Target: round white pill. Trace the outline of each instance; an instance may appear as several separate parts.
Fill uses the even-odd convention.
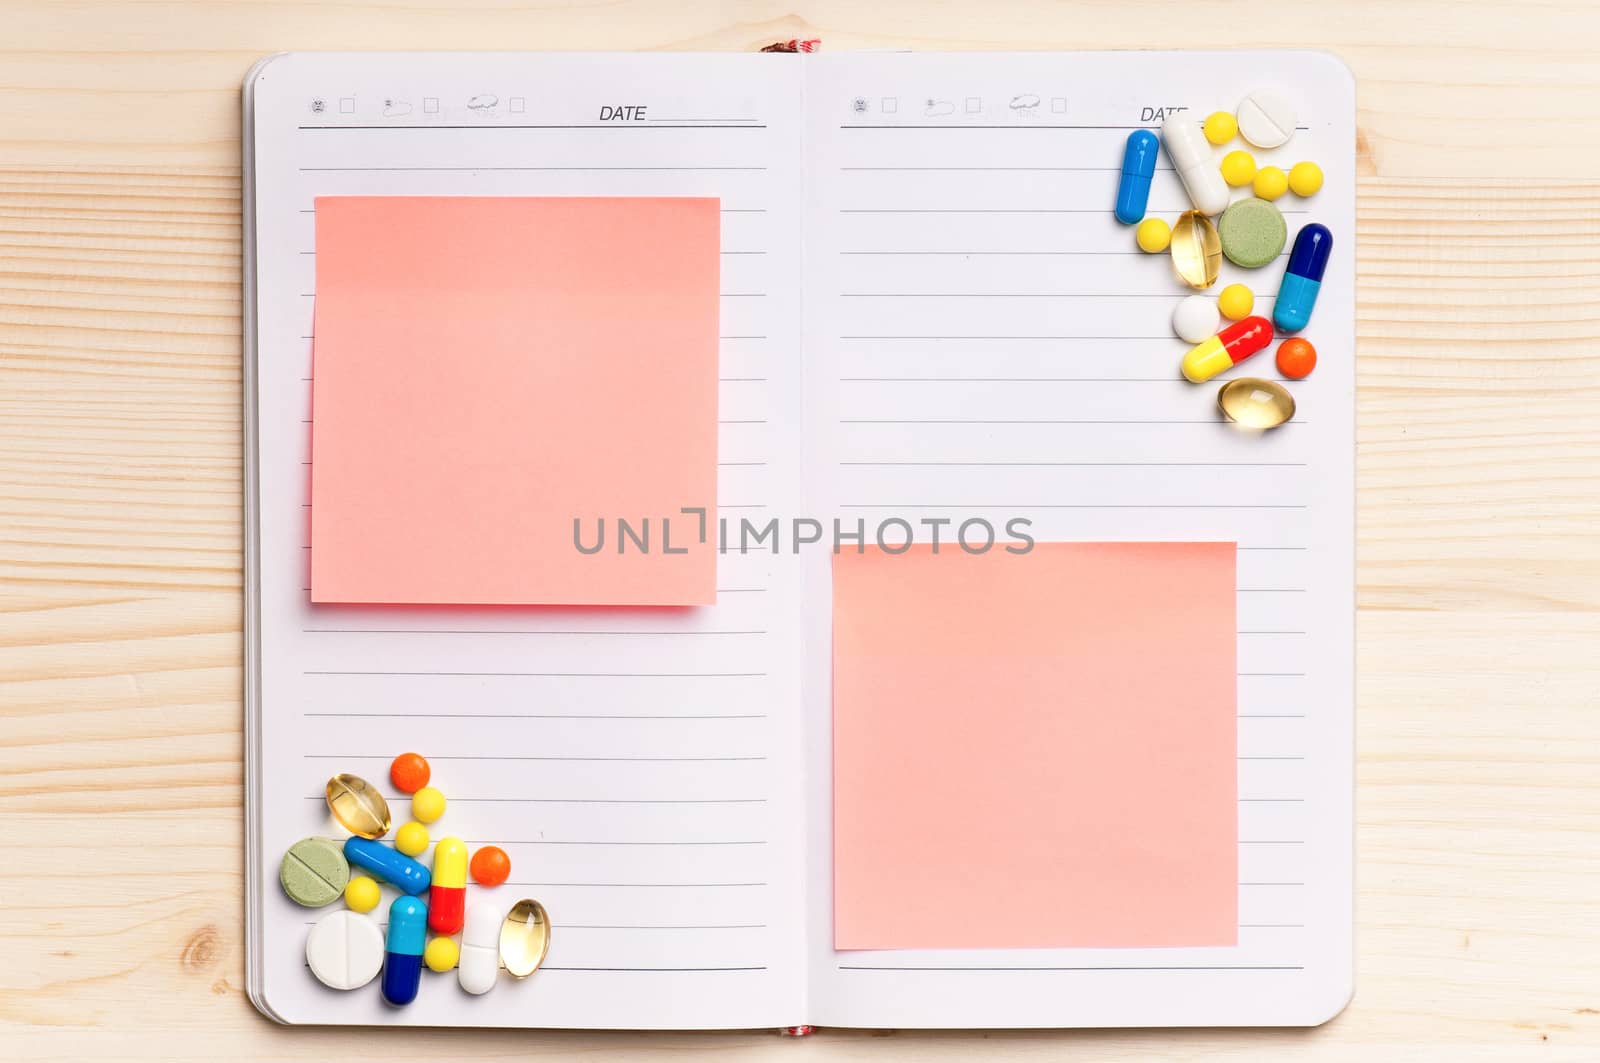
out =
[[[1175,308],[1172,320],[1173,329],[1178,337],[1192,344],[1198,344],[1218,333],[1220,317],[1216,301],[1208,296],[1196,294],[1182,299]]]
[[[1287,142],[1293,134],[1297,119],[1294,107],[1286,98],[1271,90],[1256,90],[1240,103],[1236,113],[1240,133],[1246,141],[1257,147],[1267,149],[1278,147]]]
[[[324,915],[313,927],[306,941],[306,954],[309,967],[317,979],[332,989],[351,990],[364,986],[377,976],[382,967],[385,951],[383,935],[377,923],[366,915],[348,910],[337,910]]]

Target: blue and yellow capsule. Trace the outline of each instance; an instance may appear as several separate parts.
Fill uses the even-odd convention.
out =
[[[1318,296],[1322,279],[1331,254],[1332,242],[1331,232],[1323,224],[1311,223],[1300,229],[1291,251],[1285,273],[1275,300],[1273,320],[1278,329],[1285,332],[1300,331],[1308,324]]]
[[[1132,132],[1127,139],[1114,215],[1124,224],[1136,224],[1145,217],[1153,175],[1155,171],[1159,148],[1159,138],[1149,130],[1142,129]]]
[[[386,943],[386,952],[381,987],[382,996],[390,1005],[401,1006],[409,1004],[416,998],[420,983],[426,940],[426,906],[416,897],[400,896],[390,906]]]

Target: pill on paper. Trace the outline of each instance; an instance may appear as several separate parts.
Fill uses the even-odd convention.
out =
[[[391,904],[386,938],[381,991],[385,1000],[392,1005],[401,1006],[411,1003],[415,999],[420,983],[426,935],[426,906],[415,897],[401,896]]]
[[[1207,215],[1215,215],[1227,208],[1229,200],[1228,187],[1212,156],[1211,146],[1194,120],[1181,112],[1166,120],[1162,129],[1161,140],[1186,191],[1196,210]]]
[[[1151,131],[1140,129],[1130,134],[1126,143],[1115,207],[1115,217],[1125,224],[1137,224],[1145,216],[1152,178],[1155,172],[1159,146],[1158,138]]]
[[[445,796],[436,787],[426,786],[414,793],[412,800],[412,811],[416,820],[426,824],[435,822],[443,815],[447,804]]]
[[[1330,229],[1319,223],[1310,223],[1301,229],[1290,253],[1284,276],[1280,284],[1274,307],[1274,322],[1281,331],[1290,332],[1301,330],[1308,324],[1320,290],[1320,284],[1331,255],[1332,239]]]
[[[395,837],[395,849],[408,856],[416,857],[426,850],[430,841],[429,832],[424,824],[411,820],[397,829]]]
[[[1256,162],[1250,154],[1242,150],[1235,150],[1224,156],[1220,166],[1220,171],[1227,184],[1232,187],[1240,187],[1253,183],[1257,170]]]
[[[338,822],[356,836],[370,839],[380,837],[390,829],[391,817],[386,800],[370,783],[359,777],[345,772],[332,777],[325,786],[325,796],[328,807]]]
[[[351,877],[345,889],[344,895],[347,906],[353,911],[360,913],[370,912],[377,907],[381,900],[381,889],[373,878],[363,875]]]
[[[1257,197],[1269,201],[1279,199],[1289,188],[1289,179],[1282,169],[1275,166],[1265,166],[1257,171],[1253,184],[1253,189]]]
[[[1287,236],[1287,225],[1281,212],[1274,204],[1262,199],[1251,197],[1233,203],[1216,222],[1222,254],[1236,265],[1246,268],[1258,268],[1272,262],[1283,249]]]
[[[336,843],[326,838],[306,838],[297,842],[285,853],[280,866],[280,884],[287,895],[298,904],[307,907],[321,907],[339,899],[349,880],[350,871],[348,862]]]
[[[1198,344],[1217,333],[1220,323],[1217,303],[1208,296],[1196,294],[1180,300],[1173,314],[1173,330],[1179,338],[1191,344]]]
[[[408,752],[396,757],[391,764],[390,773],[391,781],[397,789],[408,794],[413,794],[429,783],[431,771],[428,761],[418,753]]]
[[[1249,316],[1253,310],[1254,296],[1250,288],[1243,284],[1235,283],[1227,286],[1219,293],[1217,300],[1218,309],[1224,317],[1236,321]]]
[[[1270,344],[1274,335],[1271,323],[1259,316],[1252,316],[1233,324],[1215,336],[1209,338],[1189,351],[1182,360],[1181,370],[1186,379],[1194,383],[1203,383],[1258,352]]]
[[[1288,379],[1299,380],[1309,375],[1316,365],[1317,355],[1314,345],[1307,339],[1296,337],[1284,341],[1277,350],[1276,363],[1280,373]]]
[[[459,949],[455,941],[449,937],[434,937],[428,941],[424,951],[424,962],[428,969],[437,973],[447,972],[456,966],[459,956]]]
[[[1234,115],[1224,111],[1218,111],[1207,117],[1203,125],[1203,131],[1206,138],[1212,145],[1220,146],[1227,143],[1237,135],[1238,129],[1237,122]]]
[[[353,837],[346,840],[343,853],[348,862],[377,878],[390,883],[408,894],[420,894],[429,888],[432,879],[429,870],[414,859],[377,841]]]
[[[436,934],[449,935],[457,933],[462,927],[469,859],[467,846],[457,837],[445,837],[435,845],[427,915],[428,928]]]
[[[1288,185],[1297,196],[1308,197],[1316,194],[1323,186],[1324,176],[1320,167],[1311,162],[1300,162],[1293,166],[1288,175]]]
[[[1277,427],[1289,421],[1295,413],[1295,402],[1288,390],[1277,382],[1256,378],[1240,378],[1227,382],[1218,391],[1218,408],[1226,419],[1245,428],[1266,430]]]
[[[1147,217],[1136,228],[1136,241],[1141,250],[1150,253],[1159,253],[1168,249],[1172,234],[1171,226],[1163,219],[1156,217]]]
[[[1183,213],[1171,232],[1170,253],[1176,275],[1192,288],[1203,289],[1210,287],[1217,280],[1222,254],[1218,230],[1211,220],[1198,211],[1188,211]]]
[[[515,903],[502,922],[499,937],[499,957],[508,973],[515,978],[525,978],[534,973],[544,961],[551,939],[551,928],[548,914],[540,902],[533,899],[524,899]]]
[[[346,910],[327,913],[313,927],[306,940],[306,958],[313,975],[326,986],[339,990],[353,990],[366,985],[376,977],[384,961],[384,944],[383,935],[377,923],[366,915]]]
[[[499,940],[502,916],[498,908],[486,902],[478,902],[469,906],[465,916],[458,962],[458,980],[463,990],[474,995],[484,994],[493,988],[499,971]]]
[[[1293,105],[1279,93],[1269,90],[1257,90],[1242,100],[1236,112],[1240,135],[1249,143],[1260,148],[1275,148],[1287,142],[1295,130],[1297,118]]]

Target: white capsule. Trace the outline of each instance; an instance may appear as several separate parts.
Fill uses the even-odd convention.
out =
[[[1185,111],[1166,119],[1162,129],[1162,142],[1196,210],[1207,215],[1219,214],[1228,207],[1230,198],[1229,190],[1200,126]]]
[[[1296,127],[1297,117],[1294,107],[1287,99],[1275,92],[1267,90],[1257,90],[1241,101],[1236,113],[1240,133],[1245,140],[1256,147],[1267,149],[1279,147],[1290,139]]]
[[[1197,294],[1182,299],[1175,308],[1172,323],[1175,334],[1181,339],[1191,344],[1200,344],[1219,331],[1220,317],[1216,300],[1209,296]]]
[[[494,987],[499,972],[499,955],[498,946],[502,913],[485,901],[469,905],[465,914],[458,965],[458,980],[463,990],[474,995],[486,993]]]

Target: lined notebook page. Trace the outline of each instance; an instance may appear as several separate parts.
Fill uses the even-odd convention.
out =
[[[258,270],[259,675],[253,726],[252,994],[275,1015],[293,1022],[596,1027],[746,1027],[799,1022],[803,991],[798,649],[799,579],[769,555],[728,555],[719,562],[717,606],[695,610],[411,609],[310,606],[307,591],[311,327],[315,293],[314,197],[344,195],[712,195],[722,200],[719,504],[728,519],[792,510],[799,487],[799,65],[775,56],[297,55],[271,61],[255,83],[255,230]],[[389,758],[406,749],[424,751],[451,806],[433,832],[504,847],[513,861],[512,881],[492,893],[496,903],[537,896],[550,912],[556,933],[536,985],[502,981],[494,993],[473,998],[434,975],[410,1008],[386,1009],[375,990],[340,995],[324,990],[303,969],[303,935],[316,915],[287,901],[276,882],[279,855],[302,835],[334,834],[320,792],[330,773],[349,770],[385,784]],[[600,122],[602,105],[647,105],[645,122]]]
[[[806,710],[810,801],[810,1022],[844,1026],[1080,1026],[1314,1023],[1336,1012],[1350,988],[1353,477],[1353,86],[1343,66],[1318,54],[817,55],[808,67],[807,421],[809,506],[847,523],[947,518],[953,522],[1027,517],[1038,540],[1218,540],[1238,542],[1239,945],[1204,949],[890,951],[834,952],[832,926],[828,559],[808,558]],[[1132,128],[1159,124],[1146,109],[1186,105],[1196,121],[1267,85],[1301,100],[1301,129],[1283,150],[1255,153],[1262,163],[1320,162],[1327,187],[1314,201],[1280,200],[1292,235],[1311,216],[1334,232],[1336,249],[1310,331],[1321,355],[1315,375],[1293,386],[1301,414],[1281,430],[1253,439],[1217,423],[1215,388],[1183,382],[1169,314],[1184,293],[1165,255],[1143,255],[1111,214],[1123,144]],[[1149,211],[1170,219],[1189,205],[1164,156]],[[1221,284],[1243,279],[1257,292],[1257,313],[1270,314],[1281,266],[1246,273],[1226,265]],[[1231,375],[1276,376],[1270,351]]]

